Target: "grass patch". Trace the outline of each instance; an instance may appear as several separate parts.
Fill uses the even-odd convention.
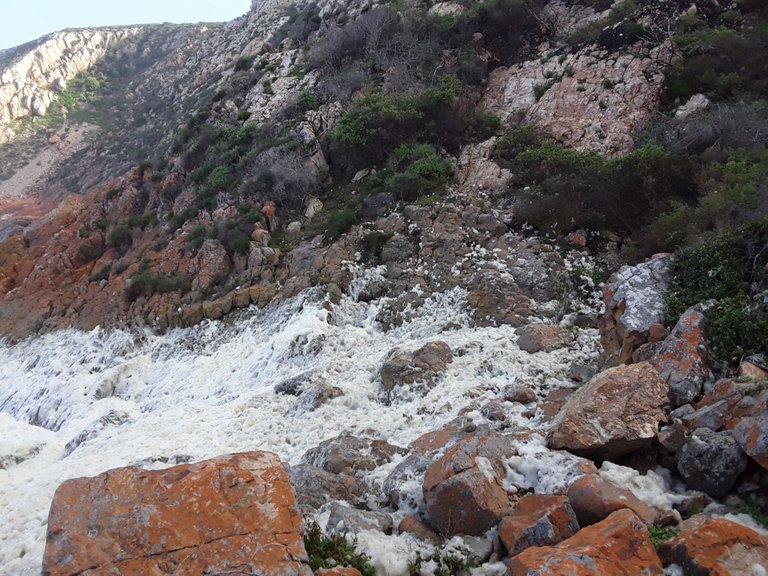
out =
[[[663,543],[677,536],[680,532],[680,528],[674,527],[667,527],[653,526],[649,528],[649,534],[651,541],[655,548],[657,548]]]

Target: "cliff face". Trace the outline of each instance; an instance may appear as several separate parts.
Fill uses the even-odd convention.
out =
[[[15,49],[6,56],[0,77],[0,143],[13,139],[14,131],[9,124],[21,118],[29,116],[43,117],[58,94],[66,88],[69,81],[94,66],[118,43],[139,33],[139,27],[64,31],[51,34],[35,42]]]

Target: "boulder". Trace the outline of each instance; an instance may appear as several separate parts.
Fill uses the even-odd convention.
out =
[[[537,401],[536,393],[528,387],[521,384],[514,383],[506,386],[502,391],[502,396],[505,401],[521,403],[522,404],[526,404]]]
[[[506,475],[502,461],[515,453],[509,438],[499,433],[487,431],[471,434],[448,448],[442,457],[430,465],[425,474],[423,490],[429,524],[443,536],[451,536],[457,534],[479,535],[497,524],[503,517],[511,512],[512,504],[503,484]]]
[[[433,458],[417,452],[413,452],[403,459],[385,479],[383,485],[384,492],[390,505],[397,509],[417,509],[421,505],[415,499],[409,487],[410,483],[415,482],[422,483],[424,475]]]
[[[764,574],[768,563],[768,538],[741,524],[722,518],[714,518],[703,516],[695,516],[681,524],[682,531],[674,538],[660,545],[659,552],[665,564],[675,564],[681,567],[684,574],[710,574],[719,576]],[[756,571],[755,567],[763,567],[763,571]]]
[[[701,395],[704,384],[712,378],[707,344],[704,334],[704,314],[696,308],[690,308],[680,318],[671,334],[661,343],[649,360],[669,385],[669,397],[673,407],[692,402]]]
[[[513,556],[532,546],[546,546],[558,543],[574,535],[579,529],[579,525],[567,497],[558,495],[529,494],[520,499],[512,514],[503,518],[499,526],[499,536],[509,556]]]
[[[401,534],[407,533],[412,534],[417,538],[421,540],[438,546],[442,540],[432,529],[416,517],[409,515],[404,518],[400,523],[398,529],[398,533]]]
[[[693,432],[677,455],[677,467],[680,474],[690,488],[702,491],[714,497],[719,497],[727,494],[747,465],[747,459],[737,441],[729,431],[715,432],[706,428],[699,428]]]
[[[667,404],[667,385],[650,364],[644,363],[614,367],[597,375],[588,383],[570,396],[555,419],[548,435],[548,443],[551,448],[568,450],[581,455],[609,459],[629,453],[649,444],[656,436],[660,422],[666,419],[662,407]]]
[[[507,574],[511,576],[539,576],[586,575],[601,576],[605,575],[628,576],[644,575],[652,576],[664,574],[661,562],[656,553],[644,523],[628,509],[615,512],[599,523],[581,530],[570,538],[553,546],[529,548],[507,561]]]
[[[601,521],[617,510],[628,509],[635,513],[639,519],[649,526],[656,524],[663,516],[662,512],[638,499],[632,492],[619,486],[615,483],[598,475],[584,475],[577,479],[568,489],[567,494],[580,526],[585,526],[595,524]]]
[[[768,470],[768,414],[764,413],[758,416],[746,417],[741,419],[732,431],[734,437],[746,454],[764,468]]]
[[[542,351],[549,352],[566,347],[572,343],[573,337],[571,333],[565,329],[558,326],[547,325],[543,324],[531,324],[516,329],[517,340],[517,344],[520,349],[530,353],[534,353]]]
[[[443,341],[434,341],[426,344],[416,351],[397,354],[386,360],[380,371],[380,376],[382,384],[387,393],[391,394],[393,390],[399,387],[416,383],[432,384],[444,371],[453,358],[450,347]]]
[[[403,453],[403,450],[382,440],[363,438],[347,435],[342,435],[322,442],[316,447],[309,450],[302,456],[301,463],[315,466],[333,474],[347,473],[352,474],[358,471],[369,471],[389,461],[398,452]]]
[[[340,473],[334,474],[307,464],[300,464],[295,466],[291,466],[289,471],[291,482],[295,490],[297,502],[301,509],[318,509],[331,500],[341,500],[356,504],[365,504],[371,490],[364,481],[351,474]]]
[[[42,573],[52,576],[92,573],[197,575],[242,571],[267,575],[312,575],[301,534],[301,523],[287,472],[276,455],[268,452],[246,452],[157,471],[129,467],[108,471],[96,477],[67,480],[56,490],[50,512]]]
[[[361,531],[372,530],[388,534],[392,534],[393,524],[392,516],[383,512],[356,509],[338,502],[331,502],[325,511],[329,513],[326,529],[327,533],[348,533],[355,534]]]
[[[669,279],[672,257],[667,254],[658,254],[648,261],[634,266],[624,266],[608,281],[603,290],[605,311],[598,324],[603,351],[600,358],[600,366],[610,366],[631,362],[633,354],[637,348],[649,341],[649,332],[653,326],[662,322],[666,308],[665,295]]]

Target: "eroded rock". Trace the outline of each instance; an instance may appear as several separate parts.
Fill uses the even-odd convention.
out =
[[[382,367],[380,373],[381,382],[386,392],[390,394],[398,387],[420,383],[428,385],[434,382],[444,371],[453,358],[450,347],[442,341],[434,341],[426,344],[416,351],[397,354],[386,361]]]
[[[512,514],[503,518],[499,526],[499,536],[509,556],[513,556],[532,546],[548,546],[562,541],[574,535],[580,528],[567,496],[551,495],[529,494],[520,499]]]

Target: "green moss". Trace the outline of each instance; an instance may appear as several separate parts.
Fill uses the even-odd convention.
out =
[[[654,547],[658,548],[663,543],[673,538],[679,534],[680,529],[676,527],[669,527],[653,526],[649,528],[649,535]]]

